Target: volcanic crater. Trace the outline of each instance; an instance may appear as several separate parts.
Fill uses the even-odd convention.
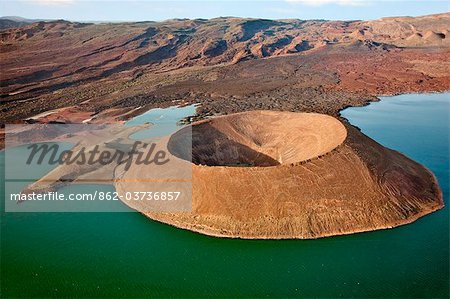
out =
[[[188,128],[174,134],[168,144],[168,148],[174,155],[186,160],[189,160],[192,153],[192,162],[198,165],[217,166],[252,166],[263,167],[294,163],[304,161],[324,155],[339,146],[346,139],[347,131],[342,123],[330,116],[313,113],[301,113],[266,111],[250,111],[201,121]],[[192,152],[186,151],[190,137],[192,132]]]
[[[222,237],[258,239],[308,239],[389,228],[408,223],[443,207],[442,193],[433,174],[424,167],[398,152],[385,148],[344,121],[323,114],[270,111],[251,111],[212,118],[197,122],[174,133],[164,144],[174,158],[189,164],[192,169],[192,200],[190,209],[179,212],[162,211],[153,209],[153,203],[124,202],[154,220],[204,234]],[[134,179],[148,177],[149,169],[141,165],[132,165],[128,171],[122,172],[116,183],[116,189],[121,195],[138,190],[148,190],[146,183],[130,182]]]

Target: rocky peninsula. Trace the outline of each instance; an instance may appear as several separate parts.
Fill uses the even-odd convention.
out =
[[[433,174],[422,166],[398,152],[386,148],[363,134],[357,129],[330,116],[320,114],[265,111],[252,111],[219,117],[194,123],[190,128],[180,130],[167,140],[167,150],[182,161],[191,154],[180,150],[192,132],[192,210],[188,212],[168,213],[153,211],[143,203],[124,202],[152,219],[178,227],[213,236],[252,239],[308,239],[390,228],[409,223],[420,217],[439,209],[444,205],[441,191]],[[128,171],[123,173],[116,184],[117,192],[122,193],[146,188],[142,182],[131,183],[127,178],[145,177],[147,169],[134,164]]]

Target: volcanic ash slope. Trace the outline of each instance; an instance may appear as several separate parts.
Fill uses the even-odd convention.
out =
[[[182,151],[192,128],[192,210],[188,212],[169,213],[158,212],[145,207],[145,203],[125,202],[152,219],[178,227],[213,236],[256,239],[315,238],[389,228],[408,223],[443,207],[442,194],[435,178],[427,169],[403,155],[380,145],[350,125],[342,123],[333,117],[321,114],[266,111],[252,111],[219,117],[195,123],[191,127],[180,130],[168,140],[166,146],[172,154],[180,159],[187,159],[190,153]],[[146,166],[134,165],[118,181],[116,187],[120,194],[130,191],[145,189],[144,183],[131,183],[127,178],[145,177]]]

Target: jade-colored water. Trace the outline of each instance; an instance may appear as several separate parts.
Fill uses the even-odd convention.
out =
[[[28,297],[197,297],[201,296],[254,297],[449,297],[449,210],[447,208],[420,219],[412,224],[389,230],[315,240],[294,240],[272,241],[218,239],[181,230],[151,221],[137,213],[1,213],[1,298]],[[371,137],[385,145],[399,150],[429,167],[438,176],[447,204],[449,191],[449,94],[397,95],[365,107],[348,109],[341,113]],[[96,190],[113,188],[106,186],[71,186],[70,192]]]

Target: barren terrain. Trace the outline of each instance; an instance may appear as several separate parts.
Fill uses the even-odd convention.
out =
[[[89,24],[62,21],[40,22],[1,31],[0,58],[1,80],[0,92],[2,111],[0,122],[7,123],[28,121],[39,122],[112,122],[128,118],[156,106],[166,106],[174,103],[197,102],[202,104],[198,112],[200,118],[212,115],[258,109],[317,112],[335,115],[342,107],[366,104],[378,95],[411,92],[450,90],[450,40],[449,33],[450,13],[415,18],[407,17],[388,18],[371,21],[277,20],[226,18],[129,23]]]

